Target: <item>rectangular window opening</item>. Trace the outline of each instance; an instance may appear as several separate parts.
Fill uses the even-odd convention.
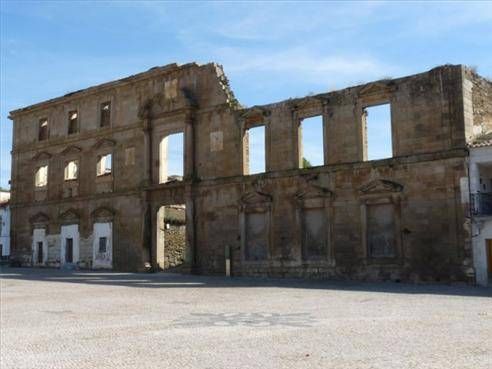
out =
[[[35,186],[38,187],[43,187],[47,186],[48,180],[48,167],[46,164],[45,166],[41,166],[37,168],[35,175]]]
[[[112,171],[112,154],[107,154],[105,155],[101,155],[98,157],[97,168],[97,176],[111,175]]]
[[[78,133],[79,128],[78,127],[78,113],[75,109],[74,111],[70,111],[68,115],[68,135]]]
[[[74,160],[67,163],[64,170],[64,179],[65,181],[72,180],[76,180],[78,177],[78,160]]]
[[[105,102],[101,104],[100,115],[100,126],[102,127],[106,127],[110,126],[111,112],[111,103],[109,102]]]
[[[368,107],[364,108],[363,117],[365,128],[366,136],[364,140],[365,153],[364,158],[366,160],[375,160],[389,158],[393,157],[392,138],[391,107],[389,103]]]
[[[324,165],[324,155],[323,132],[323,117],[321,115],[303,119],[302,119],[300,124],[299,131],[300,141],[299,139],[300,168],[306,168]]]
[[[265,127],[263,124],[263,126],[259,126],[248,129],[246,133],[247,135],[247,143],[245,153],[247,166],[245,174],[253,174],[264,173],[266,170]]]
[[[40,142],[41,141],[48,139],[48,119],[44,118],[39,120],[39,132],[38,136]]]
[[[184,132],[180,132],[163,137],[159,145],[159,183],[164,183],[174,181],[180,181],[183,179],[184,167]]]

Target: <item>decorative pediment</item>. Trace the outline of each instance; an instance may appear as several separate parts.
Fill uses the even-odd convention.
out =
[[[33,225],[47,225],[49,222],[49,216],[42,212],[39,212],[29,218],[29,222]]]
[[[403,190],[404,186],[396,182],[388,180],[382,179],[378,179],[369,182],[359,188],[360,195],[361,194],[387,193],[400,192]]]
[[[60,214],[59,216],[60,222],[65,223],[63,224],[77,223],[79,222],[79,218],[80,218],[78,211],[72,208],[71,208],[66,211]]]
[[[271,203],[273,199],[271,195],[266,193],[255,191],[251,191],[241,196],[240,200],[240,204],[243,205],[251,205],[260,204]]]
[[[72,145],[67,147],[59,153],[62,155],[65,155],[76,154],[80,153],[82,150],[81,148],[77,146]]]
[[[299,191],[295,194],[295,198],[300,201],[305,200],[303,199],[320,198],[331,198],[334,196],[332,191],[327,188],[319,186],[311,185],[311,186],[304,190]]]
[[[52,156],[51,154],[45,151],[42,151],[35,154],[32,159],[34,161],[45,160],[49,160]]]
[[[91,215],[95,222],[110,221],[112,221],[114,217],[115,213],[115,212],[112,208],[106,207],[100,207],[92,211]]]
[[[116,143],[114,140],[104,138],[102,139],[101,139],[94,144],[92,148],[94,149],[98,149],[106,147],[114,147]]]

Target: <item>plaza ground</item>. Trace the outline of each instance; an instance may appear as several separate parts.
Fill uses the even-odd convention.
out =
[[[391,283],[317,282],[193,276],[169,274],[145,274],[68,271],[20,268],[3,268],[1,278],[1,369],[44,368],[198,368],[223,369],[250,368],[420,368],[490,369],[492,365],[492,288],[437,285],[411,285]]]

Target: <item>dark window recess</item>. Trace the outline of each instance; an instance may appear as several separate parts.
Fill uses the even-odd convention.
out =
[[[42,141],[48,139],[48,120],[44,118],[45,119],[40,119],[39,124],[39,132],[38,137],[39,141]]]
[[[68,134],[73,134],[78,133],[79,128],[78,125],[78,112],[76,111],[70,111],[68,115]]]
[[[101,104],[100,117],[100,125],[101,127],[105,127],[110,126],[111,110],[111,104],[110,102],[106,102]]]
[[[67,263],[72,263],[73,261],[73,239],[71,238],[66,238],[65,261]]]
[[[39,264],[42,264],[43,262],[43,242],[39,242],[37,243],[38,247],[38,252],[37,257],[38,255],[38,260],[37,260]]]
[[[105,237],[100,237],[99,240],[99,253],[105,253],[107,250],[107,238]]]
[[[394,208],[393,204],[375,204],[367,206],[367,240],[370,256],[374,258],[391,258],[396,257],[396,241],[395,226],[394,222],[395,218]]]

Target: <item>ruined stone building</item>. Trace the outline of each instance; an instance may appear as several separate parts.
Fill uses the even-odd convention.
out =
[[[236,99],[220,66],[193,64],[160,66],[130,77],[81,90],[9,113],[14,123],[12,174],[12,256],[24,264],[58,266],[77,264],[81,267],[134,271],[170,268],[209,274],[225,274],[226,256],[230,255],[232,275],[403,280],[473,280],[477,266],[487,262],[485,244],[474,246],[474,211],[470,211],[469,146],[492,129],[492,83],[462,65],[445,65],[421,74],[395,79],[382,80],[341,90],[244,109]],[[388,106],[391,118],[389,137],[392,154],[388,158],[371,160],[368,136],[371,126],[367,110],[378,105]],[[306,165],[303,137],[307,120],[315,116],[321,120],[322,161],[313,166]],[[264,156],[261,173],[251,174],[253,152]],[[265,135],[261,145],[250,148],[250,135],[259,128]],[[488,153],[484,160],[492,162]]]

